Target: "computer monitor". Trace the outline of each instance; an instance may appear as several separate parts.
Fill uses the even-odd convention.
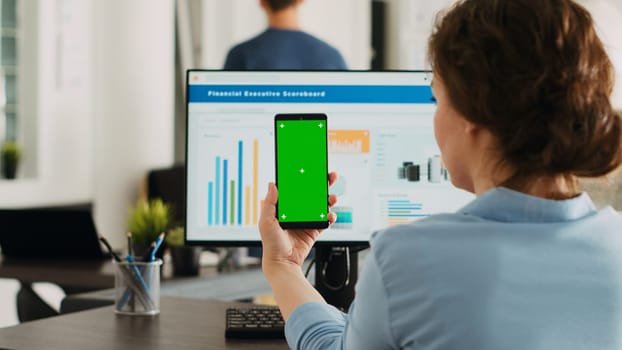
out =
[[[327,115],[329,170],[339,173],[339,179],[330,192],[338,195],[338,203],[332,210],[337,213],[337,221],[319,237],[316,247],[327,247],[366,245],[373,232],[389,226],[409,222],[435,213],[455,211],[472,199],[472,195],[452,186],[434,138],[433,117],[436,107],[430,85],[431,73],[423,71],[232,71],[192,70],[187,72],[186,239],[188,243],[224,246],[261,244],[257,226],[261,201],[265,195],[268,182],[275,180],[273,118],[278,113],[323,113]]]

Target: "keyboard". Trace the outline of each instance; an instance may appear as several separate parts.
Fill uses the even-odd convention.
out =
[[[256,339],[284,339],[284,321],[278,307],[274,306],[253,306],[251,307],[229,308],[226,311],[226,319],[225,338]]]

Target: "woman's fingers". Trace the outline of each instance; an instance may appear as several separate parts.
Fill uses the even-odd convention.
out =
[[[333,194],[331,194],[328,199],[329,207],[330,207],[334,206],[337,202],[337,195]]]
[[[338,178],[338,174],[335,172],[331,172],[328,174],[329,186],[331,186],[336,182]]]
[[[275,220],[276,214],[276,204],[278,197],[278,192],[276,187],[274,183],[268,183],[268,191],[261,207],[260,220],[261,223],[270,223]]]
[[[274,183],[270,182],[268,185],[268,191],[266,195],[262,204],[260,215],[260,228],[265,225],[269,225],[273,224],[276,219],[276,205],[278,198],[278,191]],[[337,202],[338,197],[334,194],[330,194],[328,198],[329,207],[333,207]],[[329,176],[329,184],[333,185],[338,178],[337,172],[330,172],[328,178]],[[331,224],[335,222],[336,218],[336,214],[331,212],[328,217],[329,223]]]
[[[331,186],[336,182],[338,178],[338,174],[335,172],[330,172],[328,176],[329,184],[329,186]],[[333,207],[337,202],[337,195],[333,194],[330,194],[328,198],[329,207]],[[333,224],[336,220],[337,217],[335,212],[329,212],[328,218],[329,224],[329,225]]]

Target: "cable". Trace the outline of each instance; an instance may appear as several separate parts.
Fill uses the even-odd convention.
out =
[[[326,278],[326,274],[329,262],[334,254],[334,251],[331,251],[329,256],[324,263],[321,270],[321,275],[320,277],[323,284],[326,288],[332,291],[338,291],[343,289],[349,285],[350,279],[350,250],[348,246],[344,248],[346,254],[345,267],[345,277],[343,282],[339,285],[333,285],[329,283]]]

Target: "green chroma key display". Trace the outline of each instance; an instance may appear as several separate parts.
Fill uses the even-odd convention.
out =
[[[277,217],[282,228],[328,228],[328,180],[327,157],[327,138],[326,115],[322,114],[277,114],[275,118],[275,149],[276,181],[279,193],[277,208]]]

